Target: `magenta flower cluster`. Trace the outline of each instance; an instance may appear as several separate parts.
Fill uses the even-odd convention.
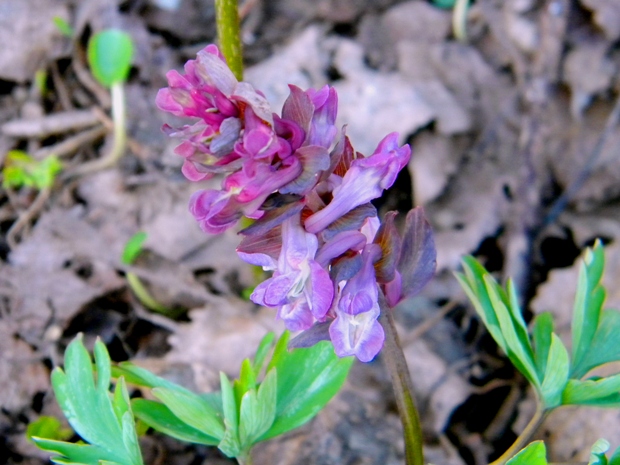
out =
[[[184,158],[183,173],[191,181],[200,181],[218,174],[224,175],[220,189],[201,190],[191,197],[190,210],[206,233],[218,234],[232,227],[244,216],[255,220],[251,226],[241,231],[243,238],[237,252],[244,261],[273,271],[273,276],[257,286],[251,297],[255,303],[277,309],[277,315],[291,331],[307,331],[309,341],[330,338],[339,357],[353,355],[362,361],[371,361],[383,346],[384,332],[378,320],[382,300],[390,308],[411,293],[401,271],[412,267],[411,261],[430,248],[406,247],[407,237],[401,238],[394,226],[394,214],[389,214],[382,226],[370,201],[377,198],[393,184],[399,171],[408,163],[411,153],[409,145],[399,146],[397,133],[387,135],[368,157],[354,151],[343,128],[335,144],[339,132],[336,127],[337,95],[331,86],[304,91],[292,85],[280,116],[272,112],[264,96],[247,83],[237,81],[214,44],[210,45],[185,64],[185,74],[171,70],[167,75],[169,87],[160,90],[157,96],[158,107],[177,116],[194,118],[196,123],[180,128],[163,127],[167,133],[182,140],[175,152]],[[411,215],[406,222],[412,232],[420,225],[419,214]],[[430,270],[428,260],[434,261],[434,246],[423,267]],[[417,266],[421,281],[427,280],[426,273]]]

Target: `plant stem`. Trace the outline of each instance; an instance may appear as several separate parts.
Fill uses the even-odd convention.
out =
[[[550,412],[539,407],[533,417],[522,432],[511,446],[497,459],[489,465],[503,465],[515,455],[527,444]]]
[[[217,33],[222,54],[226,59],[228,65],[238,80],[243,80],[243,75],[242,48],[240,33],[240,23],[238,11],[238,0],[215,0]]]
[[[385,343],[382,352],[382,358],[390,375],[403,428],[405,447],[405,464],[410,465],[424,465],[423,450],[423,438],[421,425],[413,394],[413,387],[407,364],[398,337],[391,312],[386,304],[384,297],[380,296],[381,313],[379,319],[385,331]]]

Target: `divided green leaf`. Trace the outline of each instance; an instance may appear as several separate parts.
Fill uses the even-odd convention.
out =
[[[175,416],[170,409],[160,402],[143,399],[134,399],[132,402],[132,407],[136,417],[140,418],[143,422],[154,429],[177,439],[183,441],[212,446],[217,446],[220,440],[188,425]]]
[[[51,460],[57,463],[69,463],[97,465],[102,462],[111,462],[121,465],[142,465],[142,459],[135,428],[135,424],[124,379],[119,377],[113,397],[109,394],[110,378],[110,357],[102,341],[96,341],[94,352],[97,374],[95,383],[91,358],[82,342],[81,335],[74,339],[65,352],[65,371],[57,367],[52,374],[52,384],[54,392],[63,412],[72,427],[88,444],[76,444],[36,437],[32,438],[40,448],[58,454]]]
[[[570,379],[562,395],[562,404],[568,405],[572,404],[577,405],[585,405],[603,407],[620,407],[620,373],[609,377],[603,378],[582,380]]]
[[[580,265],[578,285],[574,305],[572,327],[572,358],[574,366],[572,374],[576,379],[586,374],[582,361],[590,351],[597,330],[606,293],[600,282],[603,273],[604,263],[604,251],[601,242],[597,241],[593,249],[588,249]]]
[[[264,440],[287,432],[304,424],[315,416],[341,388],[354,361],[354,358],[339,358],[335,355],[332,345],[326,341],[320,342],[309,348],[300,348],[289,351],[287,347],[290,336],[290,332],[285,332],[277,343],[271,361],[267,368],[268,372],[273,368],[277,368],[277,392],[276,417],[272,426],[259,440]]]
[[[554,408],[562,404],[562,394],[568,381],[570,361],[568,353],[559,337],[554,333],[552,333],[550,347],[548,353],[548,359],[546,364],[545,373],[541,388],[541,395],[544,406],[548,409]]]

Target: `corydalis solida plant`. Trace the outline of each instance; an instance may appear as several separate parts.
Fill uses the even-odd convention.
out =
[[[273,271],[273,276],[257,286],[250,298],[256,303],[277,309],[277,315],[291,331],[304,331],[292,345],[306,346],[330,338],[339,357],[354,355],[361,361],[369,361],[381,350],[385,337],[378,318],[383,307],[393,307],[403,299],[417,293],[432,276],[435,268],[435,248],[430,229],[420,207],[409,212],[402,238],[394,225],[396,213],[390,212],[381,225],[372,202],[393,184],[399,171],[408,163],[412,152],[408,145],[398,146],[398,133],[388,134],[369,157],[355,152],[343,128],[336,144],[337,93],[331,86],[304,91],[293,85],[280,115],[272,112],[264,96],[248,83],[237,81],[216,46],[210,45],[185,64],[185,74],[171,70],[167,75],[169,87],[160,90],[157,97],[158,108],[176,115],[196,119],[196,123],[179,128],[163,127],[167,133],[182,140],[175,152],[184,158],[182,172],[190,181],[201,181],[223,173],[221,188],[197,191],[190,200],[190,210],[206,233],[217,234],[231,228],[244,216],[256,221],[240,232],[244,237],[236,251],[244,261]]]

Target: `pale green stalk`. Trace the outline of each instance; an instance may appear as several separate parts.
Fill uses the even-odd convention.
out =
[[[240,23],[238,9],[238,0],[215,0],[217,33],[220,49],[226,60],[228,65],[238,80],[243,80],[243,75],[242,48],[240,30]]]

